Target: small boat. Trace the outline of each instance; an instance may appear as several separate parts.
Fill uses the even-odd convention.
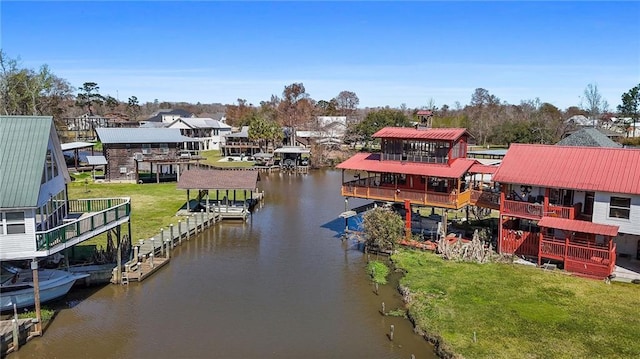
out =
[[[107,263],[103,264],[92,264],[72,265],[65,270],[77,275],[83,274],[87,274],[88,276],[82,280],[77,281],[76,284],[88,286],[108,284],[112,281],[113,273],[117,265],[116,263]]]
[[[2,266],[2,281],[0,284],[0,312],[8,311],[13,309],[14,303],[17,308],[25,308],[35,306],[33,275],[31,270],[22,269],[4,264]],[[56,299],[66,295],[76,281],[88,276],[88,274],[75,274],[60,270],[48,269],[38,269],[38,275],[40,302],[42,303]]]

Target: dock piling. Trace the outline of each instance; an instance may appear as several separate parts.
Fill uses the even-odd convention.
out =
[[[394,325],[391,325],[390,328],[389,338],[392,342],[393,341],[394,335]]]
[[[190,238],[190,229],[189,216],[187,216],[186,221],[186,235],[188,241]]]
[[[175,237],[174,236],[174,225],[172,224],[170,224],[170,239],[173,244],[173,242]]]
[[[178,232],[179,244],[183,243],[182,242],[182,236],[183,238],[182,233],[181,224],[181,220],[178,220]]]

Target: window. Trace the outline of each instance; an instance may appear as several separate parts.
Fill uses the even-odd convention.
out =
[[[0,234],[20,234],[25,233],[25,223],[24,212],[5,212],[7,213],[2,213],[0,227]]]
[[[610,218],[614,218],[629,219],[630,217],[630,204],[631,200],[630,198],[616,197],[612,196],[610,200],[609,215]]]

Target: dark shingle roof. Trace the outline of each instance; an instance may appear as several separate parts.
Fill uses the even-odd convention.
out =
[[[149,122],[162,122],[162,116],[165,115],[177,115],[183,118],[192,117],[191,113],[185,110],[181,109],[160,109],[147,119],[144,121]]]
[[[617,148],[622,147],[622,145],[613,141],[601,132],[594,128],[583,128],[558,142],[557,145],[564,146],[574,146],[597,147],[608,147]]]
[[[192,169],[185,172],[181,173],[177,186],[178,189],[198,189],[221,190],[229,189],[232,190],[255,190],[258,179],[258,171],[252,170],[214,170]]]

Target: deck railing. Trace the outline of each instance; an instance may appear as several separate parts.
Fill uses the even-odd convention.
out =
[[[544,206],[541,204],[532,203],[521,201],[505,200],[503,206],[502,205],[503,214],[514,215],[536,219],[542,218],[544,211]]]
[[[349,197],[363,198],[384,201],[401,202],[408,200],[415,204],[430,205],[449,208],[459,208],[469,203],[471,195],[471,190],[465,191],[459,194],[455,194],[436,192],[430,192],[420,191],[402,188],[397,189],[392,187],[380,186],[366,186],[366,180],[362,179],[344,183],[342,186],[342,196]]]
[[[495,209],[499,209],[500,203],[500,193],[498,192],[478,190],[471,190],[470,200],[470,204],[482,207]]]
[[[539,257],[544,258],[555,259],[564,261],[565,269],[572,272],[580,273],[591,276],[603,278],[611,274],[615,270],[616,252],[616,245],[614,242],[611,248],[589,242],[579,243],[553,237],[544,236],[540,244],[540,252]]]
[[[69,214],[84,214],[77,219],[69,221],[62,225],[48,230],[36,232],[36,243],[38,250],[48,250],[57,245],[61,244],[90,232],[99,232],[110,224],[116,222],[129,216],[131,210],[129,198],[113,198],[109,199],[87,199],[71,200],[68,202],[69,208]]]
[[[537,233],[530,232],[519,230],[504,229],[502,233],[502,239],[499,245],[499,251],[504,254],[514,254],[534,256],[538,256],[539,234]]]

